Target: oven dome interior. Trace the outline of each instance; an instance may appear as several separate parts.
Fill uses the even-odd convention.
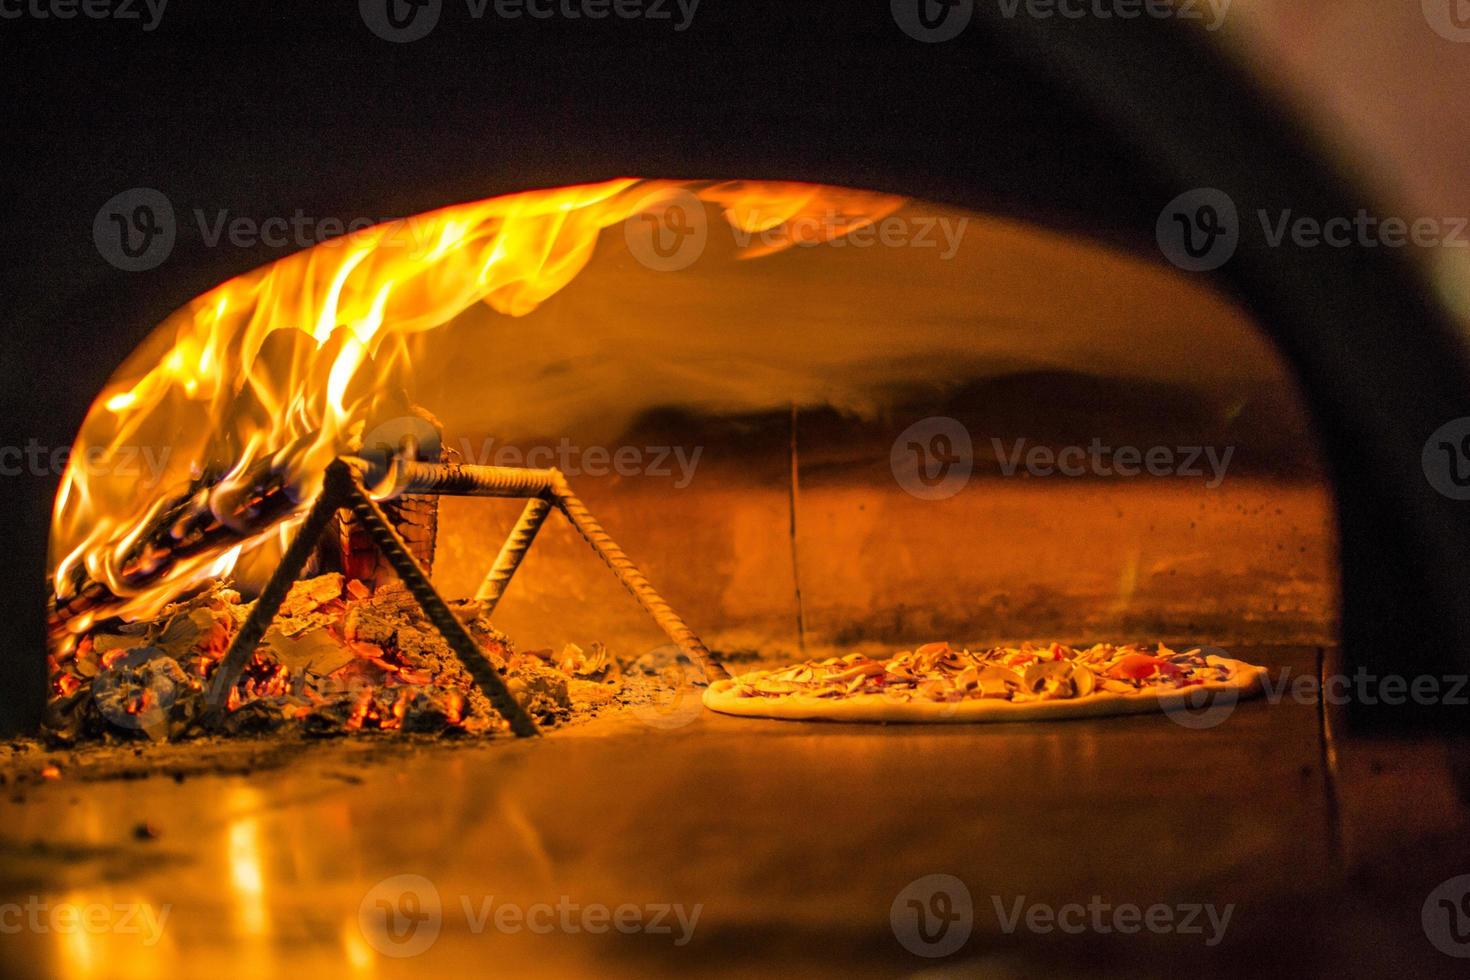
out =
[[[1106,245],[1026,223],[909,200],[861,234],[759,254],[762,235],[730,226],[716,203],[704,201],[708,240],[692,264],[670,270],[642,261],[629,222],[603,228],[582,271],[528,312],[513,316],[477,302],[445,324],[407,337],[408,363],[392,380],[442,424],[443,444],[466,462],[557,466],[664,595],[716,652],[811,653],[929,642],[1156,640],[1217,645],[1332,642],[1337,608],[1331,501],[1305,410],[1281,360],[1242,310],[1194,276]],[[630,653],[666,642],[566,526],[548,523],[497,612],[497,623],[524,648],[601,642]],[[520,509],[515,502],[444,498],[434,579],[446,596],[472,594]],[[962,472],[941,489],[916,479],[921,451],[947,449]],[[169,349],[168,322],[119,371],[108,391],[128,383]],[[274,547],[244,558],[235,573],[248,586],[270,572]],[[184,452],[168,462],[171,473],[206,463]],[[393,417],[365,419],[367,431],[393,431]],[[66,550],[58,532],[52,563]]]

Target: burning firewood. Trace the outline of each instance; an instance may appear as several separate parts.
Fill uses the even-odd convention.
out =
[[[299,507],[300,488],[291,484],[286,475],[267,459],[225,488],[218,474],[198,478],[185,490],[160,504],[148,526],[129,547],[121,563],[121,580],[130,590],[141,591],[163,579],[178,563],[192,557],[221,553],[265,531]],[[113,615],[126,601],[105,584],[90,577],[85,567],[78,564],[54,584],[53,606],[48,623],[54,646],[74,632],[76,623],[90,623]]]
[[[195,556],[218,554],[262,534],[299,508],[304,489],[290,480],[285,472],[267,460],[225,485],[218,467],[157,507],[147,529],[131,544],[121,563],[121,580],[129,591],[143,591],[164,579],[179,563]],[[397,577],[352,512],[343,510],[324,534],[315,558],[314,570],[335,571],[374,586]],[[53,647],[63,644],[77,623],[89,623],[112,616],[126,601],[105,584],[92,579],[83,565],[75,565],[54,585],[53,608],[48,621]],[[377,441],[363,447],[368,456],[385,461],[397,454],[418,462],[453,463],[458,455],[441,443],[439,423],[431,414],[400,396],[383,407],[399,412],[398,421],[419,424],[400,434],[390,423],[376,427]],[[437,541],[439,497],[431,494],[408,494],[382,502],[381,507],[414,556],[426,570],[432,570]],[[389,445],[388,439],[396,435],[405,437]]]

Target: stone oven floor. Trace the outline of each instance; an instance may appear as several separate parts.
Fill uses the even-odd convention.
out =
[[[993,726],[881,727],[750,721],[691,711],[688,724],[660,728],[625,712],[531,742],[417,742],[395,738],[219,743],[52,753],[36,745],[12,748],[0,804],[0,972],[7,976],[521,976],[828,975],[841,976],[1231,975],[1292,970],[1304,975],[1452,975],[1462,963],[1434,949],[1421,926],[1421,908],[1436,885],[1470,871],[1470,843],[1444,743],[1343,740],[1331,711],[1290,699],[1244,703],[1218,727],[1192,731],[1163,716]],[[1001,920],[1024,896],[1024,904],[1170,905],[1235,906],[1219,944],[1204,913],[1202,935],[1005,930]],[[937,961],[912,954],[896,939],[889,910],[909,883],[935,873],[960,878],[974,901],[973,931],[958,952]],[[1317,649],[1240,650],[1242,657],[1310,676],[1322,669]],[[670,931],[585,931],[596,904]],[[398,946],[360,927],[381,901],[402,913]],[[660,906],[700,907],[688,942],[677,914]],[[550,933],[521,928],[501,906],[517,906]],[[439,915],[422,885],[401,875],[424,876],[439,895]],[[59,779],[38,775],[49,762],[60,763]],[[93,928],[69,921],[89,908]]]

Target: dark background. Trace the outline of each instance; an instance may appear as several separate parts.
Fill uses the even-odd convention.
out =
[[[151,33],[137,20],[0,19],[0,71],[5,79],[6,203],[0,219],[5,445],[65,446],[106,377],[157,321],[208,287],[294,249],[210,247],[198,237],[192,209],[246,215],[385,219],[503,192],[629,175],[805,179],[882,190],[1022,215],[1149,251],[1160,206],[1190,186],[1222,186],[1240,201],[1327,214],[1354,213],[1357,201],[1283,119],[1189,31],[1169,22],[1022,22],[982,14],[956,41],[923,45],[897,30],[887,5],[704,0],[684,33],[667,21],[474,20],[453,0],[428,38],[394,45],[371,34],[353,2],[306,14],[299,3],[172,0]],[[1365,631],[1348,649],[1372,650],[1377,632],[1429,620],[1440,645],[1421,655],[1423,666],[1456,662],[1470,612],[1455,559],[1466,550],[1464,520],[1424,485],[1417,456],[1426,433],[1467,408],[1460,351],[1413,273],[1392,256],[1338,253],[1251,255],[1247,249],[1219,276],[1266,324],[1299,371],[1340,487],[1344,539],[1345,639]],[[0,587],[2,727],[33,726],[42,676],[40,618],[45,540],[57,474],[6,478],[7,560]],[[162,266],[136,274],[113,268],[93,246],[92,220],[107,199],[136,186],[163,191],[178,213],[179,240]]]

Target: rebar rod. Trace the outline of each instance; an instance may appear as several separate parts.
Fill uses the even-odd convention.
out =
[[[342,500],[340,487],[334,486],[329,478],[246,619],[237,632],[215,672],[206,696],[206,709],[216,713],[225,705],[229,691],[233,688],[250,657],[256,649]]]
[[[440,596],[421,567],[388,521],[381,509],[363,489],[347,465],[337,460],[328,468],[328,481],[346,482],[345,496],[347,505],[362,523],[429,620],[440,633],[497,712],[508,721],[513,732],[522,737],[538,735],[539,731],[534,721],[512,694],[500,674],[486,657],[477,642]]]
[[[536,535],[550,512],[552,505],[546,498],[537,497],[528,501],[517,522],[504,543],[493,565],[477,591],[475,599],[483,604],[483,614],[488,616],[493,612],[535,539]]]
[[[555,474],[553,488],[554,498],[558,508],[582,537],[614,573],[626,589],[685,654],[703,670],[707,680],[712,682],[730,676],[698,637],[659,594],[638,568],[606,532],[570,488],[558,470]]]
[[[549,492],[558,475],[556,470],[447,463],[402,462],[399,466],[395,485],[400,492],[411,494],[433,494],[453,496],[478,496],[522,498],[540,496]],[[363,484],[374,486],[384,474],[376,469],[370,471],[358,464],[363,470]]]

